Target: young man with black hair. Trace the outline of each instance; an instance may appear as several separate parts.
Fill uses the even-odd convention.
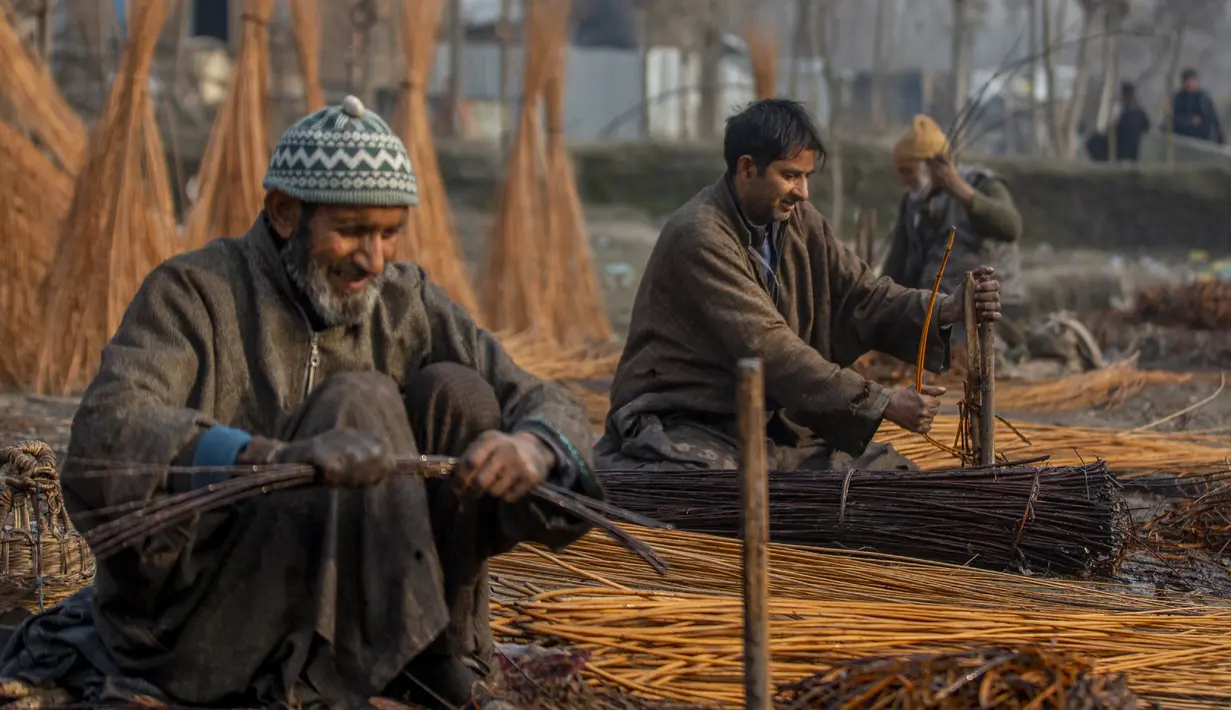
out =
[[[930,430],[944,388],[890,390],[848,369],[861,354],[876,349],[910,362],[916,358],[930,293],[879,279],[833,235],[828,223],[809,202],[808,178],[825,159],[825,147],[805,108],[793,101],[773,99],[755,102],[728,120],[724,142],[725,174],[674,213],[664,227],[648,263],[636,298],[626,345],[613,382],[611,414],[596,452],[602,468],[656,470],[734,467],[736,455],[736,362],[742,358],[760,357],[765,367],[769,465],[774,468],[911,468],[911,463],[888,447],[870,441],[884,419],[917,433]],[[940,298],[928,337],[926,364],[934,372],[948,368],[948,328],[962,317],[962,293]],[[999,319],[999,286],[988,267],[976,269],[980,318]]]

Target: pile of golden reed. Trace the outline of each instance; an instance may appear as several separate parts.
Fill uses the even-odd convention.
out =
[[[244,6],[241,44],[225,99],[214,122],[197,177],[198,195],[185,224],[184,241],[186,249],[195,249],[216,238],[241,236],[247,232],[262,209],[265,192],[261,184],[270,159],[268,117],[269,81],[269,23],[274,0],[245,0]]]
[[[38,392],[66,393],[90,380],[97,368],[100,351],[117,328],[124,313],[149,271],[173,253],[176,226],[164,150],[149,90],[149,74],[158,38],[170,4],[156,0],[143,0],[130,5],[129,38],[84,165],[77,179],[72,201],[55,257],[41,291],[45,324],[35,387]]]
[[[1097,670],[1125,673],[1136,692],[1155,699],[1175,694],[1183,700],[1168,699],[1167,707],[1215,707],[1231,681],[1231,600],[1132,594],[1114,585],[1034,579],[962,567],[861,553],[832,554],[817,550],[771,544],[770,599],[774,681],[784,684],[857,658],[876,655],[899,657],[917,653],[958,652],[981,646],[1044,646],[1093,658]],[[508,640],[544,640],[574,645],[593,654],[587,672],[591,677],[648,697],[739,707],[742,697],[742,636],[741,563],[739,542],[702,535],[637,528],[634,533],[649,544],[672,566],[667,578],[634,564],[598,535],[590,535],[558,555],[526,546],[493,560],[493,625],[498,635]]]
[[[434,145],[428,99],[428,87],[436,46],[436,37],[445,5],[444,0],[405,0],[401,13],[402,44],[405,58],[406,85],[400,109],[400,132],[413,166],[420,194],[420,204],[410,210],[406,228],[398,243],[398,259],[417,263],[425,269],[432,280],[443,288],[449,296],[482,322],[477,299],[464,261],[457,245],[455,223],[442,178]]]

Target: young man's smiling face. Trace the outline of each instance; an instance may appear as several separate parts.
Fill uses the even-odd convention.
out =
[[[815,170],[817,155],[815,151],[801,150],[793,156],[771,162],[763,172],[758,170],[755,160],[750,156],[745,155],[740,158],[735,178],[736,188],[740,196],[741,206],[749,220],[761,226],[789,218],[799,203],[809,198],[808,179]]]

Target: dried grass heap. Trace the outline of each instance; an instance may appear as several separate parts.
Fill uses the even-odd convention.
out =
[[[307,112],[312,113],[326,106],[320,78],[320,56],[321,25],[318,0],[289,0],[291,12],[293,33],[303,84]]]
[[[100,351],[117,328],[128,305],[149,272],[173,253],[176,227],[164,148],[156,122],[153,101],[149,91],[149,72],[160,32],[171,5],[159,0],[143,0],[130,5],[129,39],[77,184],[55,258],[41,292],[46,328],[39,358],[36,389],[41,392],[67,393],[91,379],[97,368]]]
[[[269,71],[269,23],[274,0],[245,0],[241,43],[226,97],[213,126],[197,176],[198,195],[185,225],[184,238],[188,249],[197,248],[216,238],[239,236],[247,232],[262,209],[265,192],[261,185],[270,157],[268,125]]]
[[[419,205],[410,210],[408,223],[398,244],[397,259],[404,261],[414,261],[424,268],[434,282],[441,286],[452,299],[464,307],[478,320],[482,321],[477,299],[463,258],[457,245],[455,223],[442,178],[432,135],[428,96],[428,87],[436,46],[436,37],[445,5],[444,0],[405,0],[401,15],[402,44],[405,58],[406,85],[400,110],[400,132],[412,164],[421,196]]]

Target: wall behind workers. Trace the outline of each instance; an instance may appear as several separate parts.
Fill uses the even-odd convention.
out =
[[[1025,241],[1069,247],[1086,247],[1113,250],[1162,249],[1173,250],[1206,249],[1221,255],[1231,250],[1231,170],[1214,167],[1128,167],[1013,159],[990,159],[980,162],[1006,177],[1025,220]],[[574,150],[581,195],[586,204],[624,205],[665,215],[722,174],[721,151],[715,146],[669,144],[613,144],[578,146]],[[877,208],[882,231],[887,231],[895,218],[900,191],[887,151],[855,143],[844,146],[844,175],[848,220],[858,208]],[[486,146],[440,144],[441,166],[452,200],[478,206],[490,206],[501,176],[500,155]],[[826,169],[813,178],[812,201],[825,213],[830,205],[830,175]]]

